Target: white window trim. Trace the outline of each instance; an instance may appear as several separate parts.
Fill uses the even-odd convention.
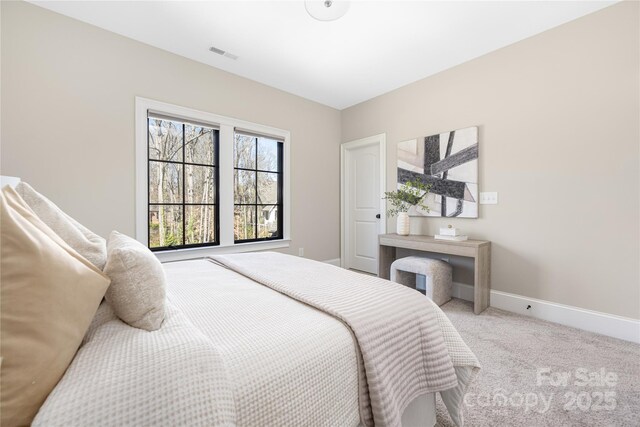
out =
[[[219,129],[219,154],[218,163],[220,183],[233,183],[233,153],[234,129],[240,129],[258,134],[282,138],[284,144],[283,149],[283,239],[243,243],[234,244],[233,227],[233,218],[234,202],[233,185],[219,185],[218,199],[220,228],[219,245],[210,247],[190,248],[154,252],[161,261],[202,258],[214,254],[254,251],[288,247],[291,239],[290,230],[291,219],[290,210],[290,132],[285,130],[170,104],[136,96],[135,101],[135,160],[136,191],[135,197],[136,239],[146,246],[148,242],[148,200],[147,115],[149,110],[178,118],[189,119],[216,125]]]

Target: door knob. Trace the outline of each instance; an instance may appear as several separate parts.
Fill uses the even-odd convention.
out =
[[[380,219],[381,217],[380,213],[379,215],[378,213],[376,216],[377,219]]]

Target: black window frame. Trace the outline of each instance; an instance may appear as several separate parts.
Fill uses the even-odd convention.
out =
[[[148,111],[147,116],[147,210],[147,247],[154,252],[158,252],[192,248],[220,246],[220,234],[219,193],[220,182],[219,178],[220,160],[219,156],[220,132],[218,126],[195,122],[177,117],[155,114]],[[151,159],[150,152],[149,129],[151,119],[172,121],[182,124],[182,161]],[[182,166],[182,203],[151,203],[150,168],[151,162],[178,164]],[[150,218],[151,206],[180,206],[182,210],[182,245],[175,245],[151,247]],[[186,214],[188,206],[213,206],[214,214],[215,240],[211,242],[186,244]],[[186,203],[186,166],[212,167],[214,171],[214,183],[215,203]],[[198,126],[212,129],[213,151],[213,165],[195,163],[186,161],[186,140],[185,129],[186,125]]]
[[[238,130],[234,130],[234,151],[235,149],[235,139],[237,134],[255,138],[256,149],[255,168],[240,168],[233,164],[234,174],[236,170],[247,171],[256,173],[255,188],[255,203],[235,203],[235,184],[234,187],[234,218],[236,206],[254,206],[256,210],[255,238],[247,239],[234,239],[234,244],[284,240],[284,193],[283,189],[284,183],[284,142],[282,139],[270,136],[251,133]],[[277,222],[279,235],[275,237],[258,238],[258,223],[259,225],[258,210],[258,206],[276,206],[278,210]],[[270,139],[277,142],[277,171],[271,171],[258,169],[258,138],[263,138]],[[277,203],[258,203],[258,172],[276,174],[278,175]],[[235,217],[234,219],[234,227],[235,225]]]

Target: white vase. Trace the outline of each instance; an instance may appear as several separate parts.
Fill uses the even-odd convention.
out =
[[[398,214],[397,221],[397,234],[399,235],[406,236],[410,234],[410,220],[409,216],[407,212],[401,212]]]

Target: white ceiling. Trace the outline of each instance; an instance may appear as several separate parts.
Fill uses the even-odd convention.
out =
[[[554,27],[612,4],[616,1],[364,1],[352,1],[347,14],[337,21],[323,22],[315,20],[308,15],[303,1],[237,1],[170,2],[158,1],[31,1],[40,6],[177,54],[339,109],[348,107]],[[239,56],[237,61],[209,52],[211,45]]]

